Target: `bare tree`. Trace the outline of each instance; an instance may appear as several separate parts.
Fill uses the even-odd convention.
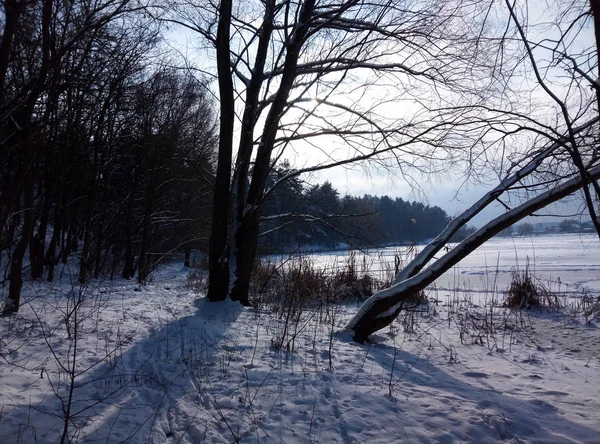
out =
[[[284,154],[298,148],[315,153],[310,160],[294,167],[294,173],[280,179],[279,184],[295,175],[371,159],[388,166],[393,163],[408,178],[419,172],[440,170],[467,154],[472,141],[461,142],[452,136],[453,129],[464,124],[458,112],[450,119],[429,112],[452,96],[459,103],[469,96],[485,97],[487,85],[473,85],[472,76],[491,76],[490,67],[483,61],[490,50],[478,42],[485,10],[478,5],[452,1],[432,2],[350,1],[238,2],[223,0],[218,8],[202,3],[172,4],[170,20],[200,34],[215,49],[221,114],[220,142],[210,251],[209,300],[221,300],[228,297],[248,304],[248,286],[257,246],[261,207],[270,190],[266,188],[268,174]],[[234,153],[233,140],[238,143]]]
[[[348,325],[357,340],[363,341],[372,333],[390,324],[415,293],[421,290],[491,237],[525,217],[577,191],[581,191],[591,218],[600,237],[596,205],[599,197],[600,159],[597,147],[599,132],[598,102],[596,97],[597,85],[594,79],[598,66],[596,46],[585,38],[589,34],[587,2],[580,2],[578,10],[571,5],[564,11],[558,3],[547,11],[555,16],[549,33],[546,24],[526,23],[520,4],[506,1],[505,6],[506,27],[514,29],[514,38],[503,51],[517,51],[522,55],[519,65],[523,65],[521,80],[530,88],[528,105],[535,110],[530,115],[508,108],[494,108],[490,106],[471,106],[474,111],[487,113],[481,122],[497,134],[504,134],[498,140],[504,143],[508,134],[534,134],[533,144],[528,144],[525,151],[512,150],[509,157],[503,157],[501,165],[510,162],[498,185],[462,214],[453,220],[443,232],[397,275],[392,286],[370,297]],[[505,214],[491,221],[432,264],[424,268],[449,240],[452,234],[493,201],[501,201],[507,210]]]

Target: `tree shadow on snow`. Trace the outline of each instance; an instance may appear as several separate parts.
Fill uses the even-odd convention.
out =
[[[465,413],[472,412],[472,416],[468,418],[468,425],[452,427],[456,418],[447,418],[448,428],[444,438],[449,442],[463,441],[478,442],[493,442],[497,440],[524,439],[528,442],[548,443],[571,442],[589,442],[599,437],[600,430],[583,426],[564,417],[556,406],[551,403],[551,399],[531,396],[527,399],[529,391],[510,394],[502,392],[503,382],[493,378],[501,378],[495,372],[491,374],[467,370],[461,375],[473,380],[473,384],[455,378],[427,360],[416,355],[385,344],[370,345],[367,354],[389,371],[393,367],[394,376],[392,383],[401,407],[403,398],[422,398],[430,402],[435,400],[441,403],[438,409],[431,413],[437,421],[442,420],[456,412],[458,416],[465,417]],[[529,384],[538,386],[540,396],[544,394],[542,377],[531,372]],[[570,399],[569,404],[584,406],[583,401],[579,399]],[[573,396],[563,392],[547,392],[548,395]],[[513,378],[505,374],[503,377]],[[455,365],[449,362],[449,366]]]
[[[237,351],[247,348],[237,337],[233,325],[245,309],[239,303],[228,301],[213,303],[201,298],[196,300],[196,312],[156,328],[129,348],[113,362],[105,362],[78,378],[73,412],[81,411],[73,421],[71,429],[86,423],[84,431],[78,438],[85,442],[125,442],[129,443],[166,442],[211,442],[211,427],[229,427],[219,411],[219,402],[233,393],[234,387],[227,391],[228,353],[235,360]],[[417,400],[433,405],[432,418],[421,416],[425,421],[432,419],[430,427],[438,427],[436,438],[449,442],[492,442],[502,439],[524,439],[530,442],[567,442],[571,439],[586,442],[598,436],[598,431],[569,420],[550,402],[540,399],[524,399],[527,393],[505,394],[496,387],[504,387],[494,379],[500,376],[466,370],[462,376],[470,382],[458,379],[420,356],[385,344],[367,346],[351,343],[368,358],[388,372],[393,368],[392,395],[396,396],[398,408],[402,410],[402,399]],[[58,442],[60,437],[60,405],[55,397],[48,396],[36,408],[40,411],[58,415],[51,427],[37,427],[36,436],[22,434],[21,442]],[[416,441],[427,441],[432,433],[424,431],[422,436],[417,431]],[[372,386],[372,377],[362,372],[365,384]],[[531,384],[543,386],[543,380],[535,380],[532,375]],[[380,421],[390,427],[399,427],[393,422]],[[221,438],[229,433],[226,429],[217,432]],[[347,336],[339,338],[341,343],[350,341]],[[416,417],[407,415],[407,422]],[[335,370],[330,376],[337,379]],[[0,431],[7,429],[0,423]],[[439,430],[440,423],[447,427]]]
[[[215,353],[222,342],[234,343],[236,338],[230,338],[230,329],[244,309],[238,302],[208,302],[204,297],[195,301],[197,309],[195,313],[168,323],[154,330],[113,359],[106,360],[77,378],[71,410],[70,433],[72,441],[95,442],[123,442],[132,443],[163,442],[175,432],[169,428],[181,429],[181,424],[173,425],[172,411],[184,393],[198,392],[197,411],[211,407],[209,400],[201,399],[200,392],[209,388],[199,386],[206,376],[227,370],[227,362],[220,362]],[[12,406],[12,410],[32,411],[36,414],[29,419],[26,427],[21,424],[0,424],[0,433],[7,432],[10,438],[7,442],[33,443],[60,442],[64,415],[59,400],[54,396],[46,396],[40,403],[33,406]],[[66,397],[68,386],[57,384],[56,375],[46,375],[54,380],[54,385]],[[188,405],[184,412],[195,410]],[[195,418],[182,418],[190,423]],[[150,436],[158,430],[159,437]],[[77,431],[84,424],[84,429]]]

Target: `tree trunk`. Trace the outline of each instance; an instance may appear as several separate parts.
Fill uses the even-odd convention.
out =
[[[185,249],[184,266],[186,268],[190,268],[190,264],[191,250],[188,248]]]
[[[102,255],[102,251],[103,241],[102,243],[103,235],[102,231],[104,224],[104,212],[100,218],[100,222],[97,227],[95,240],[96,240],[95,246],[94,263],[94,278],[96,279],[98,278],[103,264]]]
[[[19,309],[22,284],[22,271],[23,261],[33,229],[34,219],[34,213],[33,184],[29,173],[29,178],[25,180],[24,192],[23,229],[21,237],[18,243],[11,260],[9,293],[5,303],[3,314],[9,314],[16,313]]]
[[[34,145],[32,121],[33,114],[36,103],[46,87],[46,80],[50,67],[51,33],[51,24],[53,2],[48,1],[43,3],[41,19],[42,39],[42,50],[40,67],[33,85],[20,111],[14,114],[20,136],[22,145],[20,149],[21,174],[17,185],[12,191],[15,200],[23,189],[23,221],[23,230],[11,261],[9,293],[5,302],[3,314],[10,314],[18,311],[20,303],[20,296],[22,285],[22,270],[23,260],[33,231],[35,214],[34,203],[34,187],[36,164],[38,153],[41,143]],[[15,8],[19,6],[16,2],[11,2],[10,8]],[[0,70],[5,70],[6,66],[1,66]],[[6,55],[0,54],[0,59]],[[6,220],[2,220],[3,227]]]
[[[132,241],[130,231],[128,227],[127,231],[126,246],[125,251],[124,264],[122,274],[123,279],[129,279],[133,276],[134,270],[133,271],[134,265],[134,257],[133,252]]]
[[[600,63],[597,61],[600,57],[600,0],[590,0],[590,6],[593,18],[594,23],[595,39],[596,46],[597,68],[597,77],[596,84],[592,86],[595,88],[598,108],[597,110],[600,114]]]
[[[90,191],[87,197],[84,229],[83,242],[81,251],[79,271],[78,281],[82,284],[86,282],[90,276],[91,270],[91,259],[90,251],[91,249],[93,224],[92,217],[92,203],[95,195]]]
[[[63,243],[63,247],[60,255],[62,264],[66,264],[69,257],[72,251],[78,252],[78,238],[77,240],[78,232],[78,224],[76,216],[72,216],[68,227],[66,239]]]
[[[150,273],[150,269],[148,253],[150,238],[151,221],[150,206],[149,202],[152,198],[148,197],[147,207],[145,212],[142,232],[138,271],[138,281],[141,285],[146,281]]]
[[[33,237],[30,246],[30,255],[31,273],[32,279],[42,278],[45,260],[45,242],[50,210],[50,198],[46,195],[42,211],[42,215],[37,232]]]
[[[247,213],[243,219],[236,233],[235,241],[232,247],[234,253],[230,256],[235,262],[235,267],[232,269],[231,276],[233,280],[230,292],[230,298],[235,301],[239,301],[243,305],[249,305],[248,295],[251,275],[253,269],[258,239],[259,225],[259,211],[255,208]]]
[[[256,157],[252,177],[245,204],[241,205],[245,196],[236,195],[237,191],[234,187],[234,203],[237,199],[235,219],[232,230],[234,251],[230,253],[230,261],[235,261],[235,268],[231,274],[234,280],[230,285],[230,296],[232,300],[238,300],[243,304],[248,304],[248,294],[250,277],[254,263],[258,239],[260,206],[262,202],[267,177],[271,167],[271,155],[279,126],[280,117],[285,107],[296,76],[298,57],[308,31],[308,23],[314,12],[315,0],[306,0],[301,7],[298,24],[288,44],[280,85],[267,116]],[[238,176],[234,183],[241,187],[246,178]],[[240,212],[242,216],[240,221]]]
[[[122,277],[125,279],[130,279],[134,273],[133,268],[134,264],[133,243],[131,228],[133,217],[133,198],[135,186],[135,177],[132,182],[131,190],[129,191],[127,207],[127,212],[125,226],[125,238],[126,242],[125,247],[124,263],[122,273]]]
[[[258,101],[263,79],[264,69],[269,47],[269,43],[273,28],[273,17],[275,6],[275,0],[268,0],[265,4],[265,10],[263,22],[260,32],[258,47],[251,79],[246,94],[246,102],[242,122],[240,142],[232,186],[233,192],[232,204],[233,234],[232,245],[229,254],[230,279],[235,280],[230,285],[230,299],[238,300],[244,305],[248,305],[248,295],[250,279],[257,247],[259,223],[257,205],[252,205],[247,211],[248,174],[254,143],[254,131],[256,124]]]
[[[43,274],[44,258],[44,244],[43,240],[39,232],[34,234],[30,242],[30,261],[31,275],[33,279],[41,278]]]
[[[218,161],[215,188],[213,200],[211,233],[209,248],[209,280],[207,298],[211,301],[219,301],[226,299],[229,283],[229,271],[227,261],[227,244],[229,232],[230,214],[230,185],[234,120],[234,91],[231,71],[229,47],[232,6],[232,0],[221,0],[219,11],[219,21],[217,33],[217,63],[220,103],[220,127]]]
[[[59,263],[56,254],[56,250],[62,230],[64,214],[62,207],[56,211],[52,237],[45,256],[45,262],[48,267],[48,274],[47,278],[48,282],[52,282],[54,277],[54,272],[55,266]]]
[[[99,160],[99,150],[98,145],[96,142],[94,148],[93,162],[91,172],[91,177],[88,190],[86,203],[84,231],[84,236],[80,260],[80,266],[78,279],[81,284],[85,283],[91,276],[93,261],[91,253],[93,236],[93,222],[95,210],[97,191],[97,175]]]

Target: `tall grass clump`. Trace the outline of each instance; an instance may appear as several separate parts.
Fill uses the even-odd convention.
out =
[[[363,301],[379,290],[388,286],[393,277],[372,272],[365,256],[361,261],[357,260],[356,253],[352,251],[343,265],[330,268],[319,268],[310,257],[302,256],[295,256],[284,262],[277,264],[268,259],[258,262],[253,271],[250,288],[251,298],[256,304],[269,303],[280,303],[289,299],[299,298],[307,305],[324,303],[353,303]],[[394,270],[388,270],[390,275]]]
[[[259,310],[269,310],[274,316],[272,328],[273,332],[272,344],[275,348],[293,351],[295,346],[295,338],[307,325],[311,318],[321,324],[337,329],[340,320],[337,314],[341,305],[363,301],[387,283],[370,273],[366,257],[359,261],[353,251],[340,266],[335,265],[330,268],[319,267],[312,258],[305,256],[295,256],[279,264],[267,259],[260,262],[255,266],[251,280],[250,291],[250,302]]]
[[[513,268],[511,282],[506,294],[504,306],[511,309],[522,309],[543,308],[555,310],[560,308],[559,298],[557,294],[549,290],[532,275],[530,271],[529,263],[528,262],[523,272]]]

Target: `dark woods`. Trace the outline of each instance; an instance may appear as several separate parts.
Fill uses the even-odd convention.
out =
[[[126,0],[97,2],[68,2],[7,0],[3,5],[0,52],[0,278],[8,290],[4,313],[17,312],[24,277],[51,281],[68,265],[82,284],[91,278],[120,276],[144,282],[161,259],[171,253],[208,247],[218,134],[217,118],[207,84],[186,70],[171,68],[172,63],[162,56],[159,22],[137,3]],[[430,238],[448,222],[442,210],[404,201],[366,196],[362,198],[340,197],[329,183],[310,187],[296,177],[275,187],[261,210],[262,251],[280,251],[308,244],[332,247],[344,243],[364,246]],[[270,173],[267,180],[272,186],[286,165]]]
[[[8,0],[4,3],[2,40],[0,46],[0,179],[1,277],[10,287],[4,313],[18,311],[23,275],[28,272],[32,278],[55,279],[59,264],[77,263],[79,282],[103,275],[119,275],[144,281],[160,259],[171,252],[203,245],[208,235],[212,189],[211,168],[216,136],[214,116],[205,86],[190,74],[165,67],[156,50],[159,41],[157,27],[130,1],[70,2]]]
[[[444,210],[436,206],[432,207],[419,202],[411,202],[398,198],[382,197],[367,195],[361,197],[343,196],[328,182],[318,185],[309,185],[293,174],[294,170],[285,163],[277,169],[267,179],[267,197],[263,206],[259,250],[264,253],[292,252],[299,248],[308,250],[316,248],[330,249],[344,247],[348,245],[354,247],[375,247],[389,245],[408,244],[430,240],[439,234],[447,225],[450,219]],[[470,227],[463,227],[455,236],[453,240],[461,240],[473,231]],[[288,180],[278,183],[279,178],[292,175]],[[277,186],[271,189],[275,182]]]

